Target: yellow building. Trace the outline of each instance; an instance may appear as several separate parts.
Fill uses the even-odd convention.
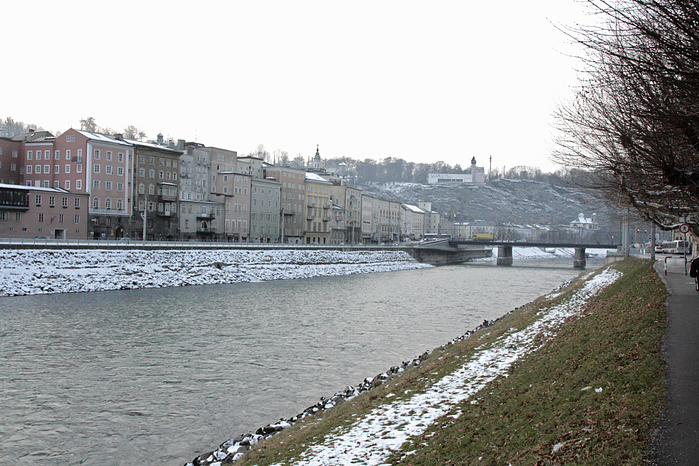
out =
[[[330,197],[330,190],[332,183],[320,176],[314,173],[305,173],[306,194],[305,211],[306,227],[304,235],[304,243],[324,245],[330,243],[330,223],[332,211],[332,203]]]

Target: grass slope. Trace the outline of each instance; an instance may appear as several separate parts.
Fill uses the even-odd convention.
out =
[[[489,383],[475,398],[459,405],[390,457],[389,463],[399,465],[472,464],[565,465],[642,464],[644,448],[652,429],[657,423],[665,395],[664,363],[660,346],[666,326],[665,302],[667,291],[648,260],[629,259],[613,266],[623,272],[623,276],[601,294],[589,302],[583,317],[571,319],[539,349],[518,361],[506,376]],[[526,327],[537,318],[539,311],[563,301],[582,281],[576,280],[563,293],[539,299],[505,316],[496,324],[464,340],[435,350],[423,364],[389,380],[380,387],[319,415],[307,418],[260,444],[238,461],[235,465],[293,464],[296,457],[310,445],[318,443],[333,430],[341,430],[377,405],[387,401],[386,395],[409,397],[453,371],[474,353],[474,348],[489,344],[509,329]]]

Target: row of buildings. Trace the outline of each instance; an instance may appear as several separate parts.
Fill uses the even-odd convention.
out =
[[[165,143],[160,134],[155,144],[128,139],[118,134],[113,136],[72,129],[56,137],[47,132],[34,131],[11,138],[0,138],[0,237],[41,238],[182,240],[335,244],[395,242],[405,238],[416,239],[439,232],[439,214],[432,212],[429,202],[413,206],[374,197],[348,184],[344,177],[325,172],[320,166],[320,156],[317,150],[311,167],[304,170],[268,164],[255,157],[237,157],[237,152],[183,141]]]

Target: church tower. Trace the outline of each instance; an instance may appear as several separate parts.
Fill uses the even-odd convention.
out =
[[[316,169],[320,169],[320,160],[319,149],[319,145],[317,145],[317,149],[315,155],[313,159],[313,168]]]

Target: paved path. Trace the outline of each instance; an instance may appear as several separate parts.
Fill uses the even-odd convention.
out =
[[[668,259],[667,276],[664,271],[663,255],[660,259],[656,264],[656,269],[665,281],[671,294],[667,302],[668,308],[668,327],[664,340],[665,357],[668,365],[668,400],[663,410],[660,430],[651,443],[650,459],[654,465],[662,466],[671,465],[699,465],[699,293],[695,288],[694,279],[685,274],[684,260],[678,258]]]

